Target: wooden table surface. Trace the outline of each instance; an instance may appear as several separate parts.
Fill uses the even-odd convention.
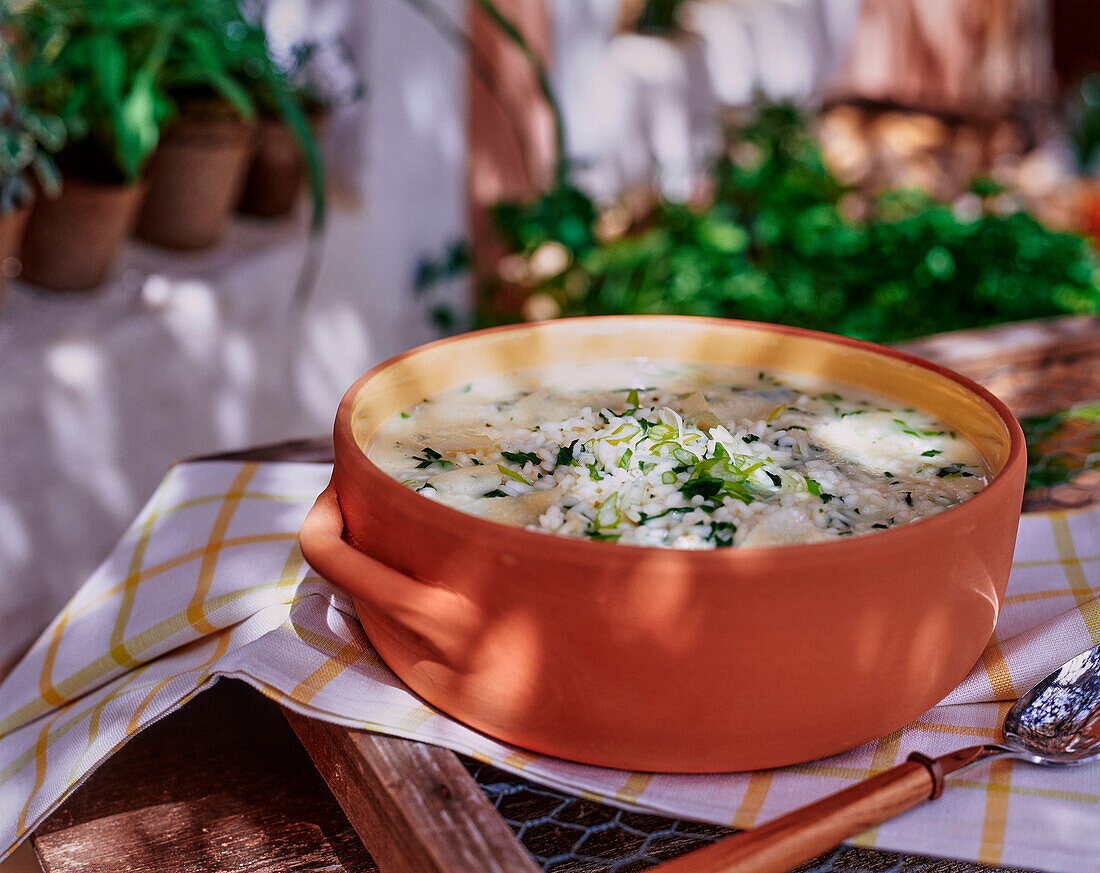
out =
[[[729,832],[724,829],[626,813],[531,786],[518,779],[486,770],[461,760],[451,751],[317,722],[286,711],[239,682],[225,681],[145,731],[95,772],[38,830],[33,840],[38,857],[46,871],[150,870],[395,871],[553,871],[640,870]],[[1100,396],[1100,318],[1071,318],[941,336],[908,344],[907,349],[971,375],[1003,398],[1019,416],[1046,413]],[[965,873],[993,869],[963,862],[939,861],[873,850],[847,848],[828,854],[803,870]],[[1043,509],[1084,505],[1096,499],[1100,482],[1090,473],[1071,484],[1028,496],[1028,506]],[[228,457],[325,461],[331,457],[328,439],[247,450]]]

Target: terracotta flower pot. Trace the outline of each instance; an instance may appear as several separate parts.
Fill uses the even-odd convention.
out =
[[[136,236],[153,243],[176,249],[197,249],[213,245],[221,236],[233,207],[238,201],[254,142],[254,124],[226,115],[185,115],[164,133],[147,171],[148,194],[142,207],[136,229]]]
[[[133,226],[144,189],[138,184],[123,185],[88,182],[74,177],[64,177],[61,194],[55,199],[39,197],[30,215],[22,246],[22,279],[45,288],[63,291],[79,291],[97,287],[107,279]]]
[[[544,754],[631,770],[722,771],[782,766],[839,752],[895,731],[936,703],[968,673],[991,636],[1007,582],[1018,523],[1026,460],[1022,430],[1006,406],[978,385],[937,365],[868,343],[787,327],[711,319],[652,316],[566,319],[468,334],[415,349],[376,367],[349,389],[336,415],[333,480],[301,528],[301,547],[310,565],[354,597],[358,614],[377,652],[412,689],[431,704],[487,734]],[[384,420],[422,398],[482,376],[530,366],[635,358],[751,365],[816,376],[868,390],[927,411],[975,443],[995,476],[972,498],[938,515],[883,532],[821,544],[701,551],[638,547],[566,538],[495,523],[427,499],[384,474],[362,451]]]
[[[272,218],[289,215],[299,201],[305,177],[305,163],[298,143],[290,129],[283,123],[263,118],[258,127],[255,152],[250,165],[238,209],[240,213],[257,217]]]
[[[16,257],[19,253],[27,220],[30,213],[30,205],[0,214],[0,302],[1,302],[6,279],[11,275],[15,275],[20,269],[18,264],[14,264],[8,260]]]

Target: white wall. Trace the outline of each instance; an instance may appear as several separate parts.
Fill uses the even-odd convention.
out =
[[[438,253],[464,232],[464,65],[461,56],[400,0],[372,0],[368,3],[326,3],[358,53],[369,95],[334,118],[327,142],[336,171],[330,222],[317,288],[303,313],[287,305],[305,254],[304,215],[288,223],[236,222],[221,245],[207,252],[172,255],[137,243],[128,247],[114,281],[92,295],[47,295],[13,281],[0,314],[0,559],[0,663],[26,645],[106,554],[172,463],[187,457],[286,439],[328,434],[340,396],[357,376],[384,358],[437,335],[413,295],[412,278],[419,257]],[[442,0],[441,6],[460,16],[463,0]]]

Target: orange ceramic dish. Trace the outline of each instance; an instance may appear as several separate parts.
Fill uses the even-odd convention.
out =
[[[433,706],[490,735],[531,750],[572,760],[635,770],[702,772],[776,767],[836,753],[894,731],[939,701],[973,666],[992,633],[1010,569],[1024,481],[1025,451],[1021,428],[1004,405],[978,385],[937,365],[871,344],[792,328],[721,320],[653,316],[572,319],[477,332],[420,347],[374,368],[347,391],[336,416],[334,478],[301,529],[302,551],[317,571],[353,595],[361,621],[378,652],[401,679]],[[812,374],[891,397],[932,414],[976,444],[995,477],[978,495],[940,514],[893,530],[828,543],[765,548],[681,551],[570,539],[497,524],[434,502],[399,484],[370,462],[361,448],[386,418],[430,395],[481,376],[518,368],[639,356],[668,360],[756,365],[777,372]]]

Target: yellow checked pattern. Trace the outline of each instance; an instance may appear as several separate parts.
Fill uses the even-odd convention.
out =
[[[318,718],[442,745],[567,791],[624,805],[741,827],[751,826],[896,764],[915,748],[933,756],[994,737],[1011,700],[1061,662],[1100,641],[1100,511],[1024,517],[1009,592],[994,639],[973,671],[943,703],[897,733],[840,756],[771,772],[690,776],[620,772],[544,758],[491,741],[436,712],[411,695],[373,652],[346,597],[310,571],[297,545],[297,529],[330,471],[319,465],[210,462],[174,468],[109,558],[84,585],[0,688],[0,853],[8,854],[89,772],[145,726],[187,701],[220,675],[243,679],[282,704]],[[1069,873],[1100,869],[1100,765],[1057,771],[1001,762],[953,778],[944,796],[857,838],[860,844]]]

